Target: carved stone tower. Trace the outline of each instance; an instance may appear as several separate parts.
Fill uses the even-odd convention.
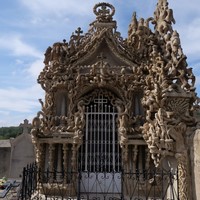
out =
[[[89,173],[106,173],[115,172],[115,175],[121,175],[130,171],[134,173],[147,170],[162,170],[177,171],[179,180],[177,182],[179,199],[192,199],[191,181],[188,175],[191,168],[189,161],[188,136],[195,124],[193,113],[193,104],[196,99],[194,84],[195,84],[195,77],[188,66],[180,44],[179,33],[173,29],[172,25],[175,21],[172,10],[168,8],[167,0],[159,0],[153,17],[138,20],[134,12],[128,31],[128,37],[123,40],[116,28],[116,21],[112,20],[115,12],[114,7],[108,3],[100,3],[94,6],[93,12],[96,16],[96,20],[90,24],[90,29],[84,34],[79,27],[70,38],[69,42],[58,42],[47,48],[44,61],[45,66],[38,79],[39,83],[45,91],[45,102],[41,101],[42,109],[33,120],[32,136],[36,151],[37,163],[41,171],[80,171],[83,183],[83,176]],[[131,196],[133,188],[127,179],[123,177],[123,185],[115,180],[114,190],[120,190],[124,197]],[[63,178],[62,183],[69,188],[69,180]],[[70,178],[78,182],[80,177],[74,176]],[[59,178],[52,175],[49,182]],[[166,188],[166,198],[170,196],[169,192]],[[148,26],[151,22],[153,29]]]

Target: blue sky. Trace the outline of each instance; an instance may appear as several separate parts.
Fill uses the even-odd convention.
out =
[[[65,39],[68,41],[72,32],[80,26],[86,33],[90,23],[96,19],[93,13],[93,7],[100,0],[58,0],[54,1],[46,0],[7,0],[0,3],[0,127],[5,126],[18,126],[25,118],[31,121],[32,119],[41,108],[38,99],[44,99],[44,93],[37,81],[37,77],[44,66],[43,62],[45,49],[54,43]],[[169,5],[174,11],[174,16],[176,20],[174,28],[179,32],[184,53],[187,54],[189,66],[192,67],[197,79],[196,82],[197,93],[200,94],[200,11],[199,0],[169,0]],[[107,0],[106,2],[110,3],[115,7],[116,11],[114,18],[118,24],[118,29],[124,38],[126,37],[129,23],[133,12],[136,11],[138,18],[142,17],[146,18],[152,16],[156,6],[157,0]]]

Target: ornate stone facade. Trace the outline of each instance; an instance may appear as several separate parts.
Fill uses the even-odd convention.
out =
[[[137,157],[138,145],[146,145],[146,168],[150,165],[151,159],[157,168],[163,166],[163,161],[170,157],[176,159],[179,173],[179,199],[192,199],[191,184],[188,175],[191,168],[188,158],[189,154],[188,143],[191,131],[196,123],[193,113],[193,104],[196,99],[195,86],[195,77],[187,62],[181,47],[179,35],[172,25],[175,21],[173,16],[173,12],[168,6],[167,0],[159,0],[153,17],[138,20],[134,12],[128,31],[128,37],[124,39],[117,30],[116,21],[112,20],[115,12],[114,7],[108,3],[100,3],[94,6],[95,21],[91,23],[88,32],[84,34],[80,27],[71,36],[69,41],[58,42],[47,48],[44,61],[45,66],[38,78],[38,82],[46,92],[45,101],[40,100],[42,109],[33,120],[32,138],[36,148],[37,162],[40,168],[44,169],[48,166],[52,171],[55,166],[59,169],[63,167],[76,169],[78,152],[83,140],[83,130],[85,126],[85,108],[99,93],[108,98],[111,103],[117,110],[118,137],[122,155],[122,161],[124,169],[128,169],[132,166],[131,162],[135,162],[134,157],[130,160],[130,150]],[[59,154],[63,156],[61,164],[58,158]]]

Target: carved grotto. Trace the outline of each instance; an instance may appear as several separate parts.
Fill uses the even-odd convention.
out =
[[[117,23],[113,18],[116,9],[108,3],[100,3],[95,5],[93,10],[97,19],[90,24],[90,28],[86,34],[79,28],[71,36],[69,41],[58,42],[47,48],[44,61],[45,66],[38,78],[38,82],[45,91],[45,101],[40,100],[42,109],[33,120],[32,136],[35,147],[38,167],[43,171],[79,171],[84,177],[84,173],[102,173],[117,172],[120,176],[122,172],[161,169],[166,168],[166,163],[172,163],[178,170],[178,192],[179,199],[192,199],[191,182],[189,175],[190,169],[188,143],[191,132],[196,123],[193,114],[193,105],[196,99],[195,88],[195,77],[187,62],[181,46],[178,32],[171,26],[175,22],[172,11],[168,6],[167,0],[159,0],[156,7],[153,17],[138,20],[134,12],[129,26],[127,38],[122,38],[117,29]],[[119,186],[124,199],[131,195],[131,186],[125,176],[123,184],[128,183],[123,186]],[[62,188],[65,192],[67,184],[69,186],[68,180],[62,179]],[[52,176],[49,182],[53,182],[57,178]],[[51,189],[46,188],[45,191],[50,193]],[[78,177],[71,178],[78,182]]]

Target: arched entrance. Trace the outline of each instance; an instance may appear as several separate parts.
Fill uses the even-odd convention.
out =
[[[121,196],[121,151],[118,138],[118,134],[117,119],[118,115],[117,110],[112,101],[107,94],[99,90],[97,94],[94,98],[92,98],[85,109],[85,124],[83,142],[79,152],[79,170],[81,171],[80,184],[80,189],[81,197],[84,196],[84,198],[91,199],[96,198],[101,199],[109,199],[115,196]]]

